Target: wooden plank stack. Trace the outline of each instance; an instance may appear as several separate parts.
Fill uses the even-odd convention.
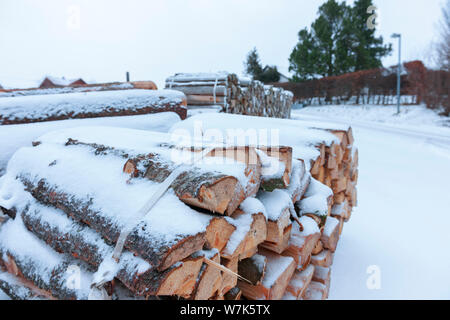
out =
[[[4,272],[0,274],[0,288],[14,299],[91,299],[90,284],[96,271],[111,255],[120,232],[126,223],[177,166],[168,155],[175,150],[181,151],[189,158],[206,151],[207,159],[219,161],[213,164],[200,162],[192,164],[171,184],[170,189],[146,217],[140,220],[127,239],[114,279],[104,287],[111,299],[166,298],[173,296],[189,299],[212,300],[264,299],[269,300],[326,299],[329,291],[332,260],[343,224],[349,219],[352,208],[356,205],[357,152],[353,150],[352,130],[330,131],[338,139],[315,145],[319,156],[313,159],[299,159],[290,146],[270,147],[208,145],[204,148],[173,145],[170,135],[124,129],[80,128],[52,133],[40,138],[32,147],[20,149],[11,160],[7,173],[0,185],[0,205],[8,217],[0,227],[0,266]],[[269,158],[284,166],[277,183],[272,175],[269,184],[264,173]],[[67,285],[67,271],[74,269],[83,275],[77,286]],[[227,163],[219,160],[231,160],[231,171]],[[21,243],[14,241],[19,235]]]
[[[249,115],[265,117],[272,117],[289,119],[293,100],[293,94],[280,88],[276,88],[272,86],[265,86],[261,81],[255,81],[243,78],[239,79],[237,75],[224,72],[219,73],[210,73],[187,74],[183,73],[177,74],[166,79],[166,88],[182,91],[187,97],[187,103],[189,107],[202,107],[216,105],[222,106],[222,112],[244,115]]]

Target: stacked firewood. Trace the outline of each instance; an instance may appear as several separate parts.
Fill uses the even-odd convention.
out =
[[[186,94],[188,107],[202,107],[216,105],[222,106],[222,111],[228,113],[244,115],[250,115],[263,117],[290,118],[291,109],[293,101],[293,94],[280,88],[276,88],[272,86],[265,86],[261,81],[255,81],[243,78],[239,79],[236,75],[224,72],[208,74],[203,73],[195,74],[177,74],[166,79],[166,88],[181,91]]]
[[[0,288],[14,299],[94,299],[90,286],[99,275],[96,271],[109,264],[120,234],[132,222],[133,227],[124,244],[124,249],[111,278],[104,285],[105,293],[113,299],[177,297],[202,300],[277,299],[314,299],[327,297],[330,283],[330,267],[342,227],[356,203],[354,192],[357,176],[357,153],[352,151],[353,138],[351,131],[332,131],[304,128],[302,133],[309,132],[317,137],[308,146],[317,151],[314,156],[301,158],[292,146],[226,146],[215,142],[199,148],[196,143],[184,144],[174,143],[173,136],[158,133],[112,128],[77,128],[44,135],[30,147],[19,150],[10,161],[7,173],[0,181],[0,205],[8,217],[0,229]],[[145,216],[135,221],[135,215],[175,172],[179,172],[169,189]],[[345,190],[341,187],[343,176],[347,182]],[[333,168],[339,172],[331,177]],[[334,192],[325,185],[328,181]],[[317,162],[320,174],[316,173]]]

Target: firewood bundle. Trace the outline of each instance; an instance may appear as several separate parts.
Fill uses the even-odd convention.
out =
[[[135,223],[124,244],[124,249],[115,269],[114,279],[103,285],[108,297],[114,299],[163,298],[173,296],[189,299],[321,299],[327,297],[330,283],[330,267],[342,227],[356,201],[347,190],[335,189],[335,193],[310,172],[318,161],[325,170],[323,181],[329,176],[328,163],[335,161],[338,169],[346,163],[351,165],[348,173],[352,188],[357,182],[350,177],[357,165],[357,153],[352,152],[352,131],[338,132],[304,126],[299,128],[298,145],[280,146],[226,145],[222,142],[209,142],[200,147],[193,141],[181,143],[172,135],[124,129],[98,127],[69,129],[45,135],[28,148],[20,149],[10,161],[7,173],[0,181],[0,205],[8,217],[0,227],[0,289],[15,299],[94,299],[90,286],[102,265],[109,263],[120,233],[131,221]],[[178,170],[182,173],[171,183],[169,189],[143,218],[133,221],[136,214],[172,173]],[[349,151],[348,158],[339,159],[334,144]],[[330,186],[339,185],[339,179],[331,178]],[[343,192],[345,199],[339,203],[337,195]],[[222,126],[228,121],[222,117]],[[199,155],[207,156],[199,161]]]
[[[94,90],[90,87],[68,88],[82,90],[61,94],[43,94],[8,97],[0,98],[0,125],[24,124],[38,122],[72,119],[78,119],[121,116],[139,115],[163,112],[176,112],[182,120],[187,117],[186,100],[184,94],[180,92],[171,90],[143,90],[136,87],[111,91],[110,87]],[[142,83],[134,83],[133,86],[146,85]]]
[[[166,79],[166,88],[181,91],[187,95],[187,103],[189,107],[220,105],[223,112],[227,113],[258,116],[265,117],[290,118],[291,109],[293,101],[293,94],[280,88],[276,88],[272,86],[265,86],[262,82],[250,80],[244,78],[240,79],[234,74],[224,72],[208,74],[203,73],[193,74],[188,74],[180,73]]]

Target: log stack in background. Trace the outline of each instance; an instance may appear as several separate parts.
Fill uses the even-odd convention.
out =
[[[231,160],[232,171],[226,162],[212,165],[200,163],[183,174],[171,185],[171,189],[158,203],[147,218],[143,219],[127,239],[116,278],[105,287],[113,299],[132,299],[176,296],[187,299],[237,300],[242,299],[327,299],[331,280],[331,266],[343,224],[349,219],[352,208],[356,205],[357,153],[353,147],[352,130],[326,130],[322,128],[309,129],[305,128],[297,138],[318,156],[300,158],[296,146],[244,147],[214,146],[208,157]],[[6,176],[0,182],[0,205],[9,217],[0,228],[0,265],[4,272],[0,274],[0,288],[14,299],[87,299],[93,274],[103,260],[109,257],[126,218],[138,210],[156,188],[177,166],[166,156],[177,147],[192,155],[204,150],[184,146],[178,147],[171,144],[169,135],[122,129],[78,128],[44,136],[31,147],[19,150],[11,160]],[[67,271],[75,267],[83,276],[78,289],[67,285]],[[276,175],[266,176],[263,169],[274,160],[284,165]],[[321,134],[328,139],[318,144]],[[22,242],[13,241],[19,236]]]
[[[202,73],[192,74],[180,73],[166,79],[166,88],[181,91],[186,94],[188,107],[203,107],[207,106],[218,105],[222,107],[222,112],[236,114],[289,119],[293,100],[293,94],[280,88],[276,88],[272,86],[266,86],[261,82],[243,78],[239,79],[237,75],[224,72],[220,73]]]

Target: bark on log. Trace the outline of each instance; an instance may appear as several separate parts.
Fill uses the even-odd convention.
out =
[[[30,210],[24,210],[21,214],[25,227],[56,251],[60,253],[64,253],[84,261],[97,269],[104,259],[112,255],[113,249],[100,236],[87,226],[74,221],[55,210],[46,210],[46,212],[41,212],[38,207]],[[167,295],[175,295],[176,291],[181,296],[185,297],[190,295],[192,288],[185,284],[197,276],[198,270],[197,271],[198,263],[193,263],[193,259],[182,263],[168,272],[164,272],[159,275],[157,270],[141,259],[128,252],[123,252],[119,265],[120,267],[116,277],[130,290],[137,295],[156,295],[163,291]],[[177,286],[172,285],[173,292],[165,291],[167,287],[167,283],[173,283],[179,281]],[[159,289],[155,283],[148,283],[156,279],[160,280]],[[181,280],[177,274],[185,274],[186,276]],[[151,287],[156,288],[152,291],[147,289]],[[188,270],[191,266],[193,270]]]
[[[245,297],[251,300],[280,300],[283,296],[295,270],[295,261],[290,257],[284,257],[268,251],[262,250],[261,254],[267,258],[267,263],[266,272],[263,281],[260,285],[256,286],[251,285],[243,281],[239,281],[238,285]]]
[[[236,300],[241,300],[242,292],[238,287],[235,287],[233,288],[225,294],[224,298],[227,300],[231,301],[233,300],[238,301]]]
[[[315,269],[314,266],[310,265],[303,271],[295,271],[293,276],[286,290],[288,292],[294,297],[299,300],[302,297],[313,278],[314,273]]]
[[[337,219],[332,217],[328,217],[321,237],[321,243],[322,241],[324,247],[334,253],[337,247],[338,241],[339,241],[340,221]]]
[[[260,178],[259,164],[256,160],[255,152],[253,148],[232,148],[237,152],[232,152],[228,149],[222,149],[218,148],[211,151],[211,156],[232,156],[243,162],[247,161],[248,165],[245,174],[249,177],[248,185],[241,185],[236,177],[231,176],[212,171],[206,171],[193,166],[190,170],[183,173],[172,183],[171,187],[180,200],[190,205],[217,213],[231,215],[245,198],[254,195],[259,188]],[[65,146],[83,146],[92,150],[95,155],[112,155],[126,159],[128,159],[124,165],[123,171],[135,178],[139,177],[148,179],[161,184],[175,169],[177,165],[171,161],[164,158],[160,155],[155,153],[151,153],[147,155],[132,155],[125,151],[102,145],[93,143],[85,143],[77,140],[69,139]],[[172,146],[161,145],[161,147],[171,148]]]
[[[46,292],[36,287],[29,283],[25,285],[25,281],[14,276],[6,272],[0,272],[0,289],[8,296],[13,300],[55,300],[55,298],[51,296]]]
[[[236,219],[236,223],[239,223],[239,218],[245,215],[250,215],[251,222],[245,235],[242,238],[241,230],[238,229],[234,232],[238,233],[236,239],[233,238],[233,234],[229,239],[233,239],[234,244],[227,245],[221,253],[223,258],[232,259],[238,256],[239,260],[245,259],[247,254],[253,252],[258,246],[261,243],[266,239],[267,231],[267,225],[265,217],[263,213],[258,213],[250,214],[237,210],[232,217]],[[236,244],[237,241],[240,244]]]
[[[46,179],[42,179],[36,184],[25,177],[20,178],[26,187],[27,191],[31,193],[36,200],[45,205],[60,209],[75,220],[87,224],[96,231],[104,238],[111,243],[116,243],[122,228],[123,227],[117,225],[115,221],[109,219],[106,215],[102,215],[96,208],[93,208],[90,199],[81,199],[76,196],[65,193],[59,190],[57,186],[53,186],[47,183]],[[205,242],[205,231],[192,236],[184,236],[180,235],[176,236],[169,242],[161,242],[160,238],[146,232],[146,224],[142,223],[134,229],[125,242],[125,248],[138,255],[150,263],[161,271],[165,270],[177,262],[186,258],[195,252],[201,250]]]
[[[305,300],[326,300],[328,296],[328,290],[329,288],[323,284],[318,282],[312,281],[306,290],[304,295],[303,298]]]
[[[314,266],[325,267],[331,267],[331,266],[333,262],[333,253],[329,250],[323,250],[320,254],[316,255],[313,255],[311,258],[311,262]]]
[[[287,227],[291,224],[290,218],[290,214],[289,209],[285,209],[277,221],[273,221],[269,220],[267,223],[267,234],[266,241],[269,242],[277,244],[278,243],[282,243],[284,240],[284,232]]]
[[[292,147],[276,147],[270,148],[264,147],[260,147],[259,150],[265,153],[269,157],[275,158],[279,160],[284,165],[285,169],[281,177],[269,178],[265,178],[263,175],[263,179],[261,183],[261,189],[265,191],[271,192],[276,189],[284,189],[288,187],[290,183],[291,176],[292,170]]]
[[[238,274],[252,283],[252,285],[256,286],[261,284],[264,277],[265,272],[267,263],[267,257],[257,254],[252,257],[241,261],[240,260],[238,267]]]
[[[290,239],[291,238],[292,224],[290,225],[284,229],[282,241],[278,243],[274,243],[266,241],[261,244],[260,247],[269,250],[278,254],[280,254],[286,250],[288,248]]]

